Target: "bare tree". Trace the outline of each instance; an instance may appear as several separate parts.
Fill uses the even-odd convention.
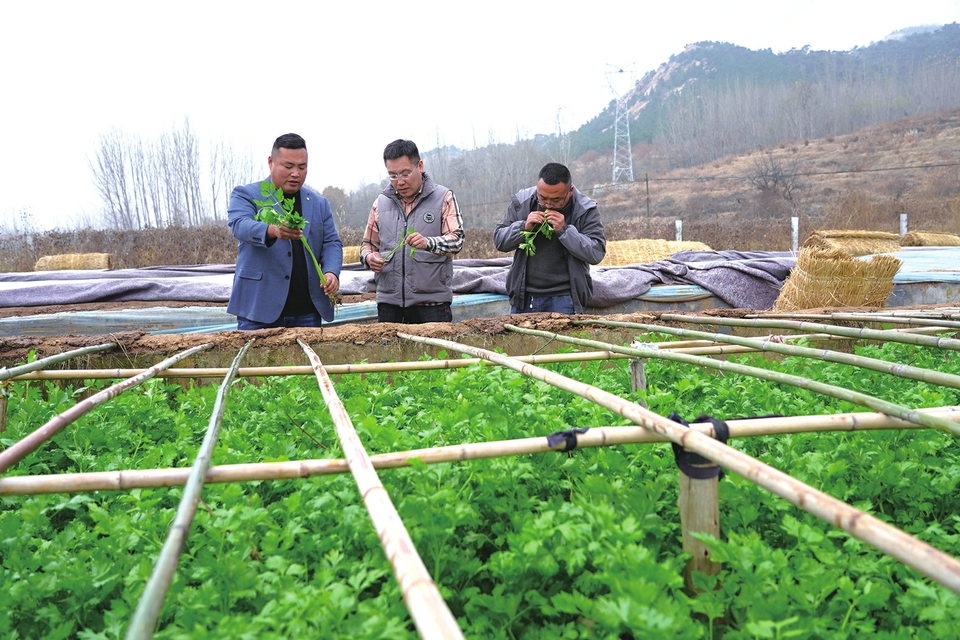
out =
[[[215,220],[225,220],[228,198],[230,193],[235,186],[255,181],[261,177],[258,172],[259,168],[253,153],[249,151],[239,151],[232,145],[221,140],[210,145],[209,160],[210,191],[211,199],[211,217]]]
[[[106,224],[119,229],[131,229],[136,227],[129,195],[128,173],[129,153],[129,141],[124,134],[114,129],[100,136],[100,146],[94,158],[90,163],[94,176],[94,185],[100,195],[104,207],[103,214]]]
[[[749,179],[750,183],[763,193],[780,195],[785,200],[792,200],[795,191],[799,188],[799,184],[797,172],[799,163],[795,158],[785,167],[780,157],[775,157],[770,151],[758,153],[754,158],[754,172]]]
[[[186,226],[200,225],[211,219],[223,219],[225,215],[224,197],[232,187],[255,179],[256,171],[251,154],[239,154],[223,142],[210,146],[209,171],[205,169],[198,138],[186,117],[180,126],[162,134],[154,142],[113,130],[101,136],[99,147],[90,163],[94,181],[101,200],[103,221],[107,226],[120,229],[138,229],[147,227]]]

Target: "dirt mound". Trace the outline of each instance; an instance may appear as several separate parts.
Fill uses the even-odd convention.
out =
[[[255,339],[252,350],[267,352],[281,352],[299,349],[297,338],[322,349],[325,344],[355,345],[362,356],[363,347],[375,348],[398,341],[397,333],[457,341],[469,336],[484,337],[506,333],[505,323],[550,332],[561,332],[581,329],[572,324],[574,319],[597,316],[568,316],[560,314],[544,313],[471,319],[456,323],[433,323],[410,325],[392,323],[352,324],[318,328],[267,329],[255,331],[231,331],[197,334],[148,334],[136,331],[92,336],[59,336],[55,337],[21,336],[0,339],[0,364],[7,366],[26,361],[30,352],[35,352],[37,357],[44,357],[83,347],[115,342],[119,348],[112,351],[126,358],[150,355],[170,355],[202,344],[211,344],[213,352],[234,353],[250,340]],[[630,316],[635,321],[649,321],[650,317]]]

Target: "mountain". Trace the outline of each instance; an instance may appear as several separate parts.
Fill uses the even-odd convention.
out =
[[[891,205],[919,208],[940,205],[928,194],[951,192],[956,181],[937,172],[952,172],[957,160],[954,133],[960,99],[960,25],[906,28],[878,42],[848,51],[819,51],[806,47],[781,53],[752,50],[722,41],[693,43],[635,82],[623,98],[629,111],[631,152],[635,183],[618,185],[613,178],[616,101],[612,102],[594,118],[569,134],[538,135],[512,144],[499,143],[469,150],[446,147],[425,153],[435,179],[454,190],[471,226],[491,228],[499,222],[512,194],[530,183],[530,175],[548,161],[570,165],[577,186],[589,192],[601,205],[607,219],[660,218],[659,226],[638,230],[639,237],[665,237],[663,226],[681,218],[714,216],[718,230],[728,223],[724,216],[755,219],[759,229],[770,214],[786,220],[794,213],[823,211],[852,185]],[[371,195],[365,193],[346,209],[356,220],[365,220]],[[911,185],[905,167],[916,164],[944,166],[921,173]],[[861,171],[878,179],[871,183],[848,179]],[[840,170],[836,182],[813,176]],[[769,182],[778,176],[786,180],[769,189]],[[910,153],[924,151],[907,163]]]
[[[849,51],[816,51],[806,47],[777,54],[768,49],[758,51],[723,42],[700,42],[692,44],[635,82],[625,97],[630,114],[630,137],[632,144],[652,144],[670,137],[670,128],[687,126],[691,117],[682,118],[682,110],[709,119],[719,104],[755,99],[760,91],[779,102],[776,108],[806,109],[816,116],[813,108],[868,111],[855,117],[825,118],[810,122],[806,130],[784,130],[776,127],[780,139],[837,135],[892,119],[939,111],[960,103],[960,75],[956,71],[960,58],[960,25],[954,24],[903,29],[881,41]],[[577,157],[591,150],[601,152],[613,148],[616,101],[612,101],[605,110],[571,134],[573,156]],[[923,84],[937,77],[945,77],[947,86]],[[765,117],[758,121],[754,113],[753,124],[778,124]],[[874,108],[873,103],[889,99],[888,108]],[[924,96],[930,87],[936,89],[934,96]],[[689,160],[702,163],[703,156]],[[758,141],[750,139],[749,145],[755,147]],[[738,151],[727,146],[723,152]]]

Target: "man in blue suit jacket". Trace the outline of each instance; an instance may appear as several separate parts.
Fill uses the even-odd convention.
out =
[[[235,277],[227,311],[238,317],[238,329],[245,330],[280,327],[319,327],[322,320],[333,321],[334,308],[329,297],[338,291],[342,257],[342,243],[335,227],[330,206],[326,199],[303,187],[307,173],[307,151],[304,139],[296,134],[285,134],[276,139],[268,162],[272,184],[283,190],[285,198],[295,198],[294,209],[308,222],[303,230],[254,220],[258,207],[253,200],[265,200],[258,183],[236,187],[232,192],[228,209],[228,225],[239,242]],[[326,285],[321,287],[319,276],[301,240],[305,236],[325,275]]]

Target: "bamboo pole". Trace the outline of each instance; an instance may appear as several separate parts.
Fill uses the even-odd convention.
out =
[[[482,362],[482,360],[465,358],[454,360],[435,360],[400,362],[329,365],[325,367],[329,375],[383,373],[453,369],[471,366]],[[13,381],[127,378],[142,373],[145,369],[86,369],[77,370],[38,371],[17,376]],[[626,359],[622,355],[609,352],[565,353],[522,356],[527,362],[548,363],[618,359]],[[242,367],[237,373],[238,377],[305,376],[315,374],[311,366],[266,366],[262,367]],[[228,368],[171,368],[156,376],[166,378],[222,378],[227,372]]]
[[[126,635],[127,640],[137,640],[151,638],[154,632],[196,510],[223,419],[226,398],[240,362],[254,340],[249,340],[238,353],[219,388],[214,408],[202,444],[192,466],[172,525],[147,583],[141,595]]]
[[[137,376],[116,384],[87,398],[50,420],[45,424],[4,451],[0,453],[0,473],[6,470],[38,447],[72,422],[97,406],[152,377],[158,372],[197,352],[210,348],[212,344],[204,344],[184,351],[161,362]]]
[[[102,351],[115,347],[115,343],[106,343],[98,345],[85,347],[58,354],[13,368],[0,367],[0,433],[6,432],[7,418],[8,381],[20,375],[41,370],[48,366],[68,359]]]
[[[11,368],[0,367],[0,381],[6,380],[26,373],[39,370],[56,363],[72,358],[102,351],[115,347],[116,343],[105,343],[98,345],[85,347],[51,356],[29,363]]]
[[[924,326],[943,327],[944,332],[951,329],[960,329],[960,322],[933,317],[922,317],[887,315],[882,315],[863,313],[798,314],[789,315],[773,314],[762,316],[771,319],[775,318],[815,320],[849,321],[878,323],[899,324],[911,326]]]
[[[7,415],[8,393],[8,389],[9,383],[6,381],[0,381],[0,433],[6,432]]]
[[[184,485],[189,476],[190,468],[158,469],[0,477],[0,496],[29,495],[97,491],[124,491],[140,488],[154,488]],[[927,428],[879,413],[847,413],[812,416],[799,416],[734,420],[727,421],[731,438],[839,431],[844,432]],[[375,470],[408,467],[411,459],[419,459],[427,465],[549,452],[563,445],[551,447],[544,436],[520,439],[455,445],[373,455],[370,459]],[[344,459],[313,459],[270,463],[243,463],[210,467],[204,484],[295,479],[346,473],[350,470]],[[601,426],[577,436],[577,448],[670,442],[667,438],[641,427]],[[941,407],[919,410],[960,422],[960,407]],[[716,436],[710,423],[693,423],[689,426],[711,437]]]
[[[679,322],[697,324],[709,324],[729,326],[742,326],[758,328],[794,329],[807,332],[818,332],[860,339],[885,341],[955,350],[960,350],[960,340],[921,335],[914,332],[841,327],[819,323],[800,322],[781,320],[745,319],[725,318],[709,316],[690,316],[679,314],[661,314],[660,320],[666,322]]]
[[[885,309],[881,312],[855,312],[841,313],[841,315],[853,315],[865,317],[872,317],[881,315],[899,318],[952,319],[960,319],[960,315],[957,313],[959,309],[955,307],[942,307],[928,310],[921,309],[891,308]],[[820,314],[799,312],[783,312],[765,311],[761,313],[747,314],[743,317],[752,318],[774,318],[795,319],[799,318],[808,319],[825,319],[836,314],[830,313],[824,313]]]
[[[538,335],[544,338],[585,346],[594,346],[602,344],[617,352],[637,357],[665,359],[745,375],[809,390],[873,409],[905,420],[943,431],[950,434],[960,436],[960,425],[920,412],[915,409],[866,394],[787,373],[772,371],[766,369],[703,357],[649,348],[638,349],[609,345],[596,341],[582,339],[546,332],[505,325],[506,329],[529,335]]]
[[[397,334],[407,339],[481,357],[585,398],[665,437],[688,450],[693,451],[746,478],[827,522],[831,523],[960,595],[960,561],[947,554],[880,520],[705,435],[697,430],[685,427],[605,391],[529,364],[522,363],[494,352],[449,341],[403,334]]]
[[[757,350],[844,364],[888,374],[956,389],[960,389],[960,375],[951,374],[909,365],[894,363],[879,359],[830,350],[788,345],[769,339],[746,338],[725,334],[688,330],[666,326],[605,320],[579,320],[575,324],[597,325],[633,328],[644,331],[674,335],[689,338],[700,338],[753,348]]]
[[[354,478],[398,583],[405,602],[421,638],[430,639],[464,638],[463,633],[416,550],[415,546],[387,492],[380,481],[369,457],[317,354],[298,337],[298,342],[311,362],[327,407],[333,419],[346,461]]]

